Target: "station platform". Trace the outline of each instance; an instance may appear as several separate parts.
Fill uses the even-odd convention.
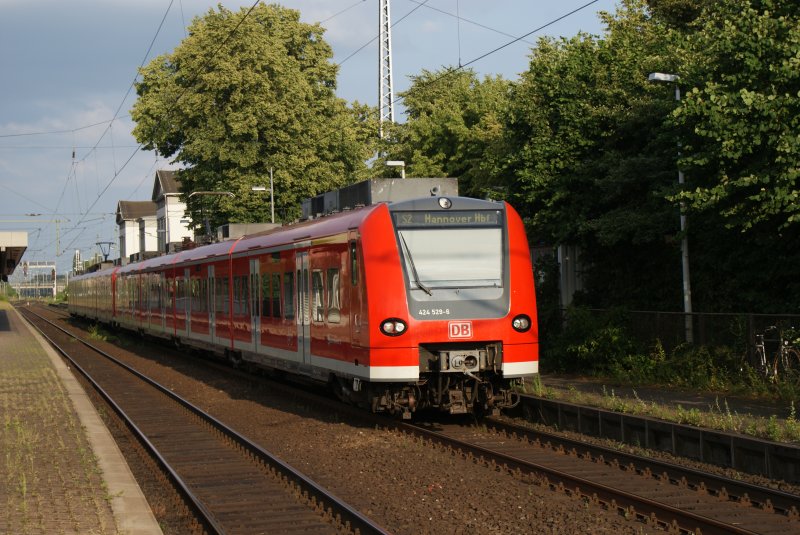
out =
[[[109,533],[131,535],[160,534],[162,531],[118,447],[82,388],[60,357],[21,317],[9,303],[0,300],[0,448],[5,454],[5,463],[0,463],[0,500],[5,506],[0,514],[0,533]]]

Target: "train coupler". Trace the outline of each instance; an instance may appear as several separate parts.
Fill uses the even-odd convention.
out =
[[[463,391],[459,390],[448,390],[449,406],[449,414],[465,414],[469,412],[465,399]]]

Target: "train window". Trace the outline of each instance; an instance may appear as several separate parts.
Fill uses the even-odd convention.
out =
[[[215,311],[225,314],[229,313],[229,294],[228,296],[229,281],[227,277],[222,277],[215,279],[215,294],[216,298],[215,307]]]
[[[423,285],[429,289],[444,288],[473,288],[488,287],[501,288],[503,283],[503,269],[502,228],[457,228],[433,229],[423,228],[403,229],[398,231],[408,277],[421,291],[425,291]]]
[[[233,277],[232,280],[233,290],[232,288],[233,313],[238,315],[239,309],[239,277]]]
[[[272,316],[276,318],[281,318],[281,302],[280,297],[281,285],[280,274],[274,273],[276,274],[272,274],[272,292],[271,296],[272,308]]]
[[[199,288],[199,281],[196,279],[191,279],[190,284],[190,289],[191,293],[190,298],[190,311],[199,311],[198,305],[197,300],[198,302]]]
[[[271,295],[270,282],[270,278],[268,274],[261,277],[261,297],[262,301],[261,303],[262,317],[268,317],[272,316],[271,311],[270,301]]]
[[[312,273],[312,294],[313,298],[312,319],[316,322],[322,322],[324,317],[323,290],[323,278],[322,271],[318,270],[314,270]]]
[[[249,278],[246,276],[240,276],[240,314],[245,315],[249,315],[249,297],[250,293]]]
[[[339,323],[341,314],[340,310],[339,269],[335,268],[327,269],[327,285],[328,289],[327,316],[327,321],[333,323]]]
[[[242,277],[238,276],[233,276],[233,313],[237,315],[242,312],[242,298],[243,294],[242,281]]]
[[[260,289],[259,274],[253,272],[250,277],[250,303],[252,311],[252,315],[256,317],[260,315],[260,311],[259,292]]]
[[[288,319],[293,319],[295,316],[294,283],[294,272],[288,272],[284,274],[283,287],[284,318]]]
[[[184,281],[182,277],[175,277],[175,307],[176,311],[181,311],[185,310],[185,290]]]
[[[358,273],[357,252],[356,241],[349,241],[350,262],[351,278],[352,285],[357,285],[358,281]]]
[[[231,277],[231,285],[233,286],[233,290],[232,295],[233,293],[233,313],[236,314],[239,312],[239,277]]]

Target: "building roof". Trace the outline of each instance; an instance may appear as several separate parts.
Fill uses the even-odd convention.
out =
[[[157,207],[155,202],[151,201],[118,201],[118,205],[116,215],[116,221],[118,225],[127,220],[135,220],[147,217],[156,217],[157,213]]]
[[[157,202],[162,199],[162,197],[168,194],[176,194],[180,193],[181,183],[177,176],[177,171],[169,170],[157,170],[156,173],[152,197],[152,202]]]

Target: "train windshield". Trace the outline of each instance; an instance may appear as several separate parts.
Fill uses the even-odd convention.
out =
[[[411,285],[430,294],[430,290],[438,288],[459,288],[502,287],[503,279],[503,236],[501,227],[477,228],[464,226],[453,228],[399,228],[398,232],[408,275]]]

